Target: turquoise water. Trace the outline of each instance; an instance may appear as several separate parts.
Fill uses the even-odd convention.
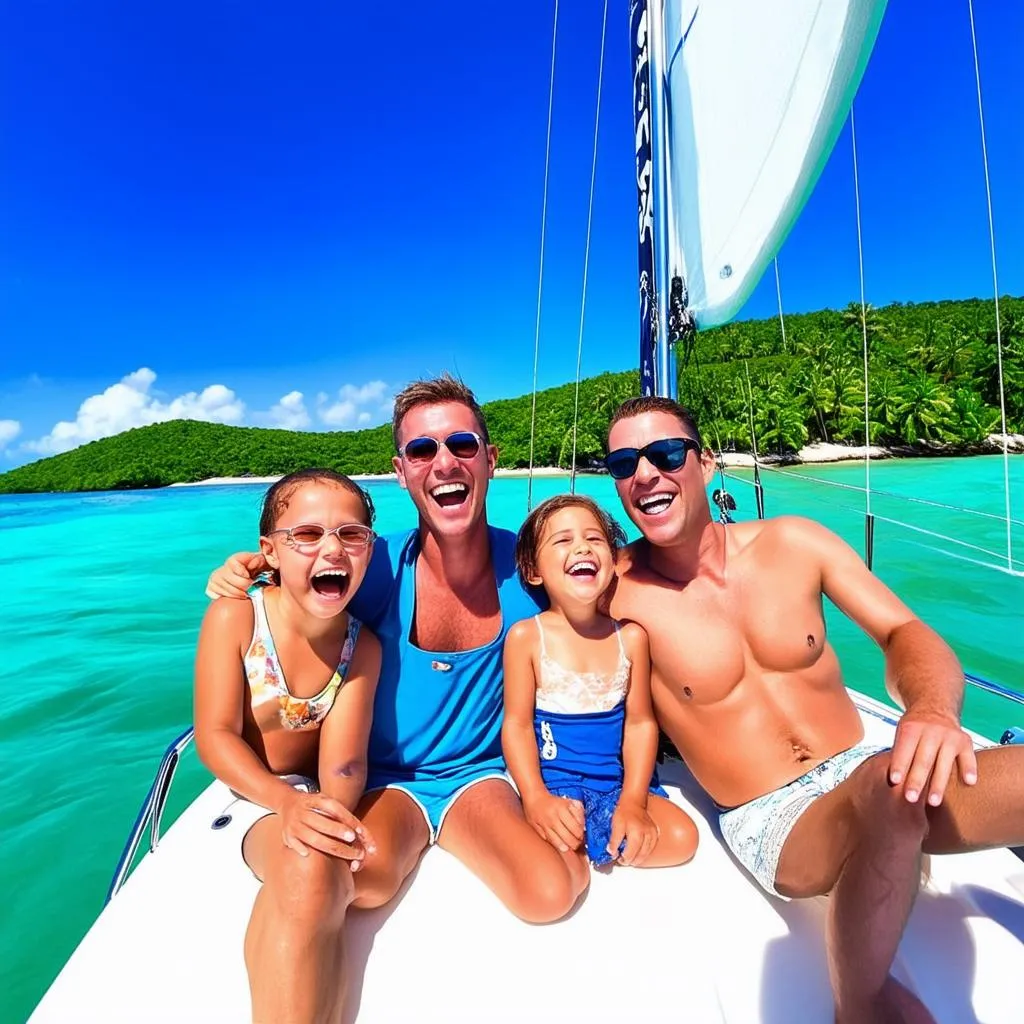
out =
[[[253,547],[262,487],[252,486],[179,488],[147,492],[0,497],[0,580],[8,697],[0,723],[0,753],[4,769],[0,801],[0,875],[3,879],[4,928],[0,940],[0,1019],[23,1021],[100,910],[110,876],[163,749],[190,721],[193,647],[206,602],[203,592],[207,575],[229,552]],[[1005,523],[874,494],[874,513],[944,535],[944,540],[881,521],[876,526],[875,569],[911,606],[948,638],[969,670],[1003,684],[1022,688],[1024,579],[976,563],[1005,563]],[[1002,461],[988,458],[886,462],[872,466],[872,488],[1003,515]],[[794,511],[821,519],[861,551],[863,544],[863,494],[797,478],[793,472],[832,484],[863,485],[864,466],[848,464],[765,473],[768,515]],[[882,697],[882,661],[874,647],[836,613],[829,625],[851,684]],[[1024,724],[1024,715],[988,694],[970,693],[967,724],[994,738],[1009,724]],[[515,529],[526,510],[526,480],[495,480],[488,505],[492,523]],[[413,525],[409,499],[390,481],[370,485],[383,532]],[[169,801],[168,823],[209,778],[191,751],[184,758]],[[608,478],[583,478],[579,488],[621,512]],[[1017,519],[1024,519],[1024,457],[1014,457],[1011,469]],[[730,485],[745,519],[755,514],[748,473]],[[534,501],[567,489],[564,479],[538,478],[534,483]],[[1012,543],[1024,560],[1024,529],[1016,525]]]

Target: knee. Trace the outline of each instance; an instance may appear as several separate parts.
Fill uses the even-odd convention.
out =
[[[279,913],[290,924],[309,932],[340,927],[346,910],[354,895],[352,872],[347,862],[310,850],[306,857],[297,854],[287,857],[276,877],[268,878],[265,886],[270,890]]]
[[[564,917],[573,909],[577,900],[589,883],[589,868],[586,861],[581,857],[565,863],[561,858],[547,870],[540,870],[514,885],[508,904],[510,910],[526,922],[534,924],[554,923]]]
[[[860,832],[919,843],[923,842],[928,830],[927,805],[923,796],[915,802],[907,801],[903,785],[895,786],[889,780],[890,755],[878,755],[857,769],[860,777],[859,797],[853,802]]]
[[[392,858],[383,856],[379,852],[366,858],[355,877],[356,887],[355,905],[362,909],[374,909],[390,902],[402,887],[408,872]]]
[[[664,846],[667,852],[671,853],[673,861],[679,863],[685,863],[691,860],[695,854],[699,843],[699,834],[695,823],[685,814],[673,815],[670,823],[662,828],[658,841],[659,846]]]

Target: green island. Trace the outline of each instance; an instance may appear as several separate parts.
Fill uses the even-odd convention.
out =
[[[760,455],[790,456],[809,443],[864,444],[863,350],[865,326],[869,353],[869,410],[871,442],[904,453],[951,454],[997,450],[986,438],[1001,430],[995,309],[992,299],[893,304],[861,314],[860,304],[785,317],[785,338],[778,318],[733,323],[697,335],[691,350],[679,352],[679,399],[695,411],[708,444],[721,450],[750,452],[755,442]],[[346,432],[299,432],[178,420],[137,428],[0,474],[0,493],[82,491],[156,487],[217,477],[270,476],[313,465],[328,466],[349,474],[390,473],[393,450],[389,425]],[[580,468],[592,468],[600,456],[609,415],[623,399],[639,391],[636,371],[603,374],[580,381],[575,461]],[[575,383],[537,392],[533,465],[568,467],[572,459]],[[1008,433],[1024,431],[1024,297],[1000,298],[1003,373]],[[490,402],[484,406],[493,441],[500,446],[500,467],[529,466],[532,395]]]

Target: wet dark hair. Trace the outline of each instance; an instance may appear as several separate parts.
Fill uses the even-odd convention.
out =
[[[328,468],[308,468],[286,475],[272,485],[265,494],[259,524],[260,536],[267,536],[275,529],[278,519],[287,507],[295,491],[305,483],[333,483],[351,492],[359,498],[363,506],[365,525],[372,526],[375,515],[375,511],[370,495],[347,476]]]
[[[626,399],[612,415],[606,436],[606,450],[608,446],[608,438],[613,427],[622,420],[632,418],[650,412],[664,412],[677,418],[684,429],[703,449],[704,445],[694,416],[691,411],[673,399],[657,396],[640,396]]]
[[[551,498],[541,503],[529,513],[517,536],[515,552],[515,561],[520,578],[524,585],[533,586],[528,580],[536,575],[537,551],[544,528],[553,515],[566,508],[578,507],[589,511],[597,521],[614,556],[627,542],[625,532],[616,520],[592,498],[576,494],[563,494]]]

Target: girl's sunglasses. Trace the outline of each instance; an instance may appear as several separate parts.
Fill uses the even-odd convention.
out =
[[[699,455],[702,447],[691,438],[664,438],[652,442],[641,448],[620,448],[608,453],[603,460],[607,470],[614,479],[621,480],[632,477],[636,472],[641,458],[645,458],[660,472],[674,472],[680,470],[685,464],[688,450],[692,450]]]
[[[336,535],[342,547],[347,551],[354,552],[364,551],[375,538],[375,532],[368,527],[357,523],[346,523],[330,530],[319,524],[305,524],[273,530],[270,534],[285,533],[288,541],[297,549],[308,551],[320,547],[331,533]]]
[[[437,455],[441,445],[445,446],[453,456],[461,460],[471,460],[479,453],[483,440],[477,433],[466,431],[457,431],[440,440],[427,436],[414,438],[398,449],[398,455],[413,463],[430,463]]]

